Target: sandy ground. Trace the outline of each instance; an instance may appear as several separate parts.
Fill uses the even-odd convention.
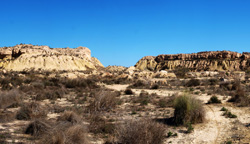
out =
[[[250,136],[250,129],[245,125],[249,125],[250,121],[250,108],[242,108],[236,107],[226,102],[229,98],[229,97],[226,98],[222,96],[217,97],[222,100],[222,104],[209,104],[205,104],[210,98],[211,96],[204,94],[200,95],[193,95],[202,101],[205,105],[206,116],[206,120],[204,123],[200,124],[193,125],[194,129],[193,133],[187,134],[186,131],[186,127],[180,127],[176,128],[171,126],[167,132],[171,131],[178,134],[178,136],[167,138],[164,143],[180,144],[184,144],[188,143],[193,144],[213,144],[224,143],[230,140],[235,137],[237,139],[234,143],[250,143],[249,134]],[[175,93],[181,93],[180,91],[164,90],[152,90],[144,89],[146,91],[149,93],[156,93],[162,96],[170,96]],[[220,111],[222,107],[225,107],[234,114],[237,115],[237,118],[227,118],[223,115],[223,111]],[[128,85],[108,85],[107,87],[111,89],[120,90],[125,90]],[[137,95],[143,90],[141,89],[132,89]]]

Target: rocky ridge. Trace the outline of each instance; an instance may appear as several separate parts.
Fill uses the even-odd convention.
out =
[[[135,67],[141,70],[173,70],[177,68],[188,68],[194,71],[220,70],[246,70],[250,68],[250,53],[246,52],[240,53],[229,51],[207,51],[205,52],[201,52],[189,54],[175,54],[159,55],[155,57],[151,56],[146,56],[141,59],[136,63]]]
[[[95,69],[98,67],[103,67],[103,66],[99,61],[99,60],[93,57],[91,57],[91,50],[85,47],[79,47],[74,49],[70,48],[51,48],[47,46],[36,46],[29,44],[21,44],[11,47],[4,47],[0,48],[0,67],[3,69],[10,70],[19,71],[27,69],[32,69],[39,70],[37,69],[46,70],[80,70]]]

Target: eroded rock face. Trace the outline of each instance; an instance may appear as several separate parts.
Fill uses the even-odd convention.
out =
[[[175,69],[180,67],[183,68],[189,68],[195,71],[212,70],[244,70],[249,69],[250,65],[250,53],[245,52],[241,54],[241,53],[234,52],[228,51],[211,51],[207,52],[203,52],[188,54],[179,54],[163,55],[159,55],[156,57],[145,57],[138,61],[135,67],[141,70],[146,70],[144,69],[153,70],[163,70],[167,69],[170,70]]]
[[[24,44],[22,45],[18,45],[11,47],[4,47],[0,48],[0,67],[3,69],[9,70],[20,71],[25,69],[29,69],[56,70],[80,70],[95,69],[98,67],[103,67],[103,66],[99,61],[99,60],[93,57],[91,57],[91,52],[88,48],[84,47],[79,47],[74,49],[68,48],[50,48],[47,46],[36,46],[29,44]]]

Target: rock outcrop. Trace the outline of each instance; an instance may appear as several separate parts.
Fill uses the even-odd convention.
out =
[[[206,52],[202,52],[189,54],[175,54],[163,55],[159,55],[155,57],[149,56],[144,57],[137,62],[135,66],[137,68],[141,70],[173,70],[177,68],[188,68],[194,71],[215,70],[245,70],[250,68],[250,53],[246,52],[240,53],[228,51],[210,51]]]
[[[93,57],[91,57],[91,52],[88,48],[84,47],[79,47],[74,49],[70,48],[50,48],[47,46],[36,46],[29,44],[20,44],[22,45],[18,45],[11,47],[4,47],[0,48],[0,67],[3,69],[10,70],[19,71],[27,69],[32,69],[39,70],[37,69],[46,70],[80,70],[95,69],[98,67],[103,67],[103,66],[99,61],[99,60]]]

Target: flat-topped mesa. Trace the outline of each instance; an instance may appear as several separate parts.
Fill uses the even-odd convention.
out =
[[[228,51],[207,51],[205,52],[201,52],[189,54],[179,54],[159,55],[154,58],[154,59],[147,57],[145,57],[138,61],[135,67],[142,70],[148,69],[149,70],[159,70],[168,69],[168,70],[185,67],[185,68],[189,68],[195,71],[210,70],[245,70],[249,68],[250,64],[250,53],[246,52],[240,53]],[[150,67],[150,69],[147,68]]]
[[[47,46],[36,46],[29,44],[20,44],[22,45],[18,45],[11,47],[4,47],[0,48],[0,65],[3,69],[12,70],[18,71],[26,69],[34,69],[53,70],[51,69],[60,70],[77,70],[96,69],[96,67],[103,67],[103,66],[96,58],[92,57],[91,56],[91,50],[85,47],[79,47],[74,49],[70,48],[50,48]]]

